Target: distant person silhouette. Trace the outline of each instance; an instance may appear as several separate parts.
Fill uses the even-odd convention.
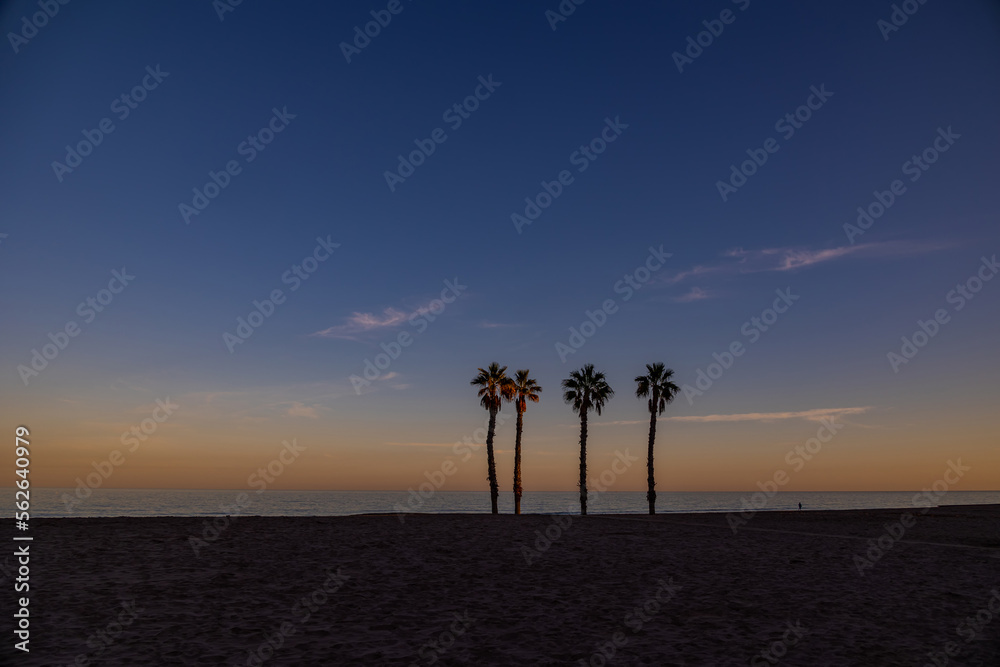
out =
[[[803,509],[802,508],[802,503],[800,502],[799,501],[798,506],[799,510]]]

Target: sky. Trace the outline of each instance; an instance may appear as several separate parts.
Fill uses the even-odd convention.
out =
[[[931,487],[956,460],[969,467],[957,489],[1000,488],[1000,455],[996,446],[996,333],[1000,318],[996,179],[1000,171],[1000,9],[989,1],[908,3],[909,15],[888,2],[573,2],[477,3],[441,6],[421,2],[243,3],[210,2],[65,4],[50,18],[33,2],[7,2],[1,8],[0,93],[3,97],[0,245],[0,397],[7,432],[22,424],[31,431],[33,485],[70,488],[97,471],[104,488],[247,488],[250,476],[293,446],[298,453],[269,488],[407,490],[448,469],[444,490],[487,490],[483,411],[469,382],[489,362],[530,370],[544,391],[524,415],[524,492],[573,490],[577,476],[579,419],[561,399],[560,381],[587,362],[604,371],[616,395],[590,427],[589,469],[596,478],[622,454],[636,458],[612,490],[644,491],[648,411],[633,391],[646,363],[663,361],[683,389],[660,418],[655,444],[658,491],[750,491],[785,470],[788,490],[907,490]],[[500,492],[511,487],[514,412],[506,406],[496,432]]]

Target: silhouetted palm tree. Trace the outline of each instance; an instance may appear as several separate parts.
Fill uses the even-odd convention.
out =
[[[500,367],[498,363],[494,362],[487,369],[479,368],[479,374],[471,381],[471,385],[480,387],[478,395],[481,399],[481,404],[489,413],[489,419],[487,439],[488,479],[490,484],[492,513],[498,515],[498,485],[496,473],[493,444],[495,428],[496,416],[504,401],[510,401],[513,397],[513,382],[506,374],[506,366]]]
[[[580,439],[580,476],[579,481],[581,509],[581,515],[587,515],[586,456],[587,428],[587,413],[593,408],[599,416],[606,401],[613,396],[614,392],[605,379],[605,375],[601,372],[595,372],[593,364],[588,364],[578,371],[572,371],[569,378],[562,382],[565,402],[572,404],[574,410],[579,414],[581,422]]]
[[[640,398],[648,397],[648,407],[650,414],[650,423],[648,439],[647,478],[648,486],[647,497],[650,515],[655,514],[655,498],[656,500],[653,456],[657,414],[663,414],[667,404],[671,402],[680,390],[678,386],[670,380],[674,374],[673,369],[666,369],[663,363],[658,362],[653,364],[646,364],[647,374],[635,377],[637,383],[636,396]]]
[[[521,444],[523,421],[523,414],[526,408],[526,401],[539,402],[539,394],[542,390],[535,380],[529,377],[529,369],[517,370],[513,382],[514,402],[517,415],[516,428],[514,470],[513,488],[515,505],[515,514],[520,514],[520,503],[522,494],[521,475]]]

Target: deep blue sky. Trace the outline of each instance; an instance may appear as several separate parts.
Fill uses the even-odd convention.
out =
[[[976,412],[994,388],[998,285],[991,284],[910,364],[893,374],[885,355],[945,301],[945,294],[1000,248],[995,194],[1000,140],[1000,13],[992,2],[928,2],[886,41],[876,24],[892,12],[889,2],[791,3],[634,3],[586,2],[553,31],[544,15],[556,2],[441,5],[403,0],[403,11],[348,64],[339,48],[384,2],[243,3],[220,21],[210,2],[68,4],[15,55],[8,41],[0,58],[4,116],[0,261],[4,403],[40,421],[65,400],[81,409],[60,426],[74,433],[86,422],[131,423],[123,414],[158,396],[238,395],[231,412],[213,416],[217,428],[282,400],[318,433],[343,430],[325,450],[336,461],[340,442],[453,441],[481,420],[466,382],[490,360],[533,369],[547,390],[537,418],[553,427],[573,419],[557,397],[557,381],[588,360],[605,369],[620,394],[613,420],[644,419],[629,385],[644,363],[663,359],[685,383],[740,335],[740,325],[772,303],[775,289],[789,287],[802,298],[704,398],[670,408],[677,415],[773,412],[865,406],[884,413],[922,413],[929,405]],[[357,397],[347,378],[407,326],[351,327],[352,314],[414,313],[455,277],[469,288],[388,370],[397,374]],[[137,279],[27,388],[16,370],[97,291],[124,265]],[[245,343],[229,354],[221,335],[281,283],[281,275],[328,236],[342,247]],[[665,267],[565,364],[553,347],[614,292],[613,285],[661,244],[672,256]],[[896,177],[908,190],[851,250],[842,227]],[[538,220],[518,234],[509,217],[564,168],[576,179]],[[177,207],[233,158],[244,171],[188,226]],[[382,174],[439,126],[449,135],[413,176],[390,193]],[[725,203],[715,185],[770,136],[782,147]],[[51,164],[107,116],[117,129],[59,183]],[[725,8],[737,17],[681,75],[670,58]],[[582,174],[570,164],[570,153],[599,134],[608,116],[630,127]],[[275,106],[297,116],[251,164],[237,154],[237,145],[267,123]],[[933,143],[940,126],[962,136],[916,183],[900,173],[903,162]],[[479,75],[502,84],[456,131],[448,129],[441,112],[474,92]],[[157,65],[170,75],[123,121],[108,106]],[[787,141],[773,127],[822,85],[834,95]],[[116,427],[77,446],[83,465],[115,445]],[[16,31],[37,5],[13,1],[0,12],[4,32]],[[213,436],[192,428],[184,441],[211,449]],[[571,454],[574,433],[544,445]],[[789,256],[805,265],[776,271]],[[309,336],[332,327],[339,337]],[[671,281],[697,266],[705,272]]]

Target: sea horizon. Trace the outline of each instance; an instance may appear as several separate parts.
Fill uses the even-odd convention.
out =
[[[245,515],[268,516],[348,516],[366,514],[428,513],[433,514],[490,514],[490,491],[438,490],[421,498],[416,491],[380,490],[268,490],[260,492],[250,489],[93,489],[86,498],[78,498],[73,488],[35,488],[34,516],[38,518],[66,518]],[[919,491],[778,491],[770,495],[759,490],[741,491],[657,492],[657,513],[704,513],[746,511],[745,500],[756,511],[797,510],[802,502],[801,510],[897,509],[935,507],[953,505],[1000,504],[1000,491],[980,490],[952,491],[932,504]],[[647,514],[646,491],[607,491],[589,494],[588,510],[592,514]],[[535,491],[522,497],[522,514],[579,514],[579,495],[578,491]],[[513,494],[500,494],[499,509],[501,513],[513,513]]]

